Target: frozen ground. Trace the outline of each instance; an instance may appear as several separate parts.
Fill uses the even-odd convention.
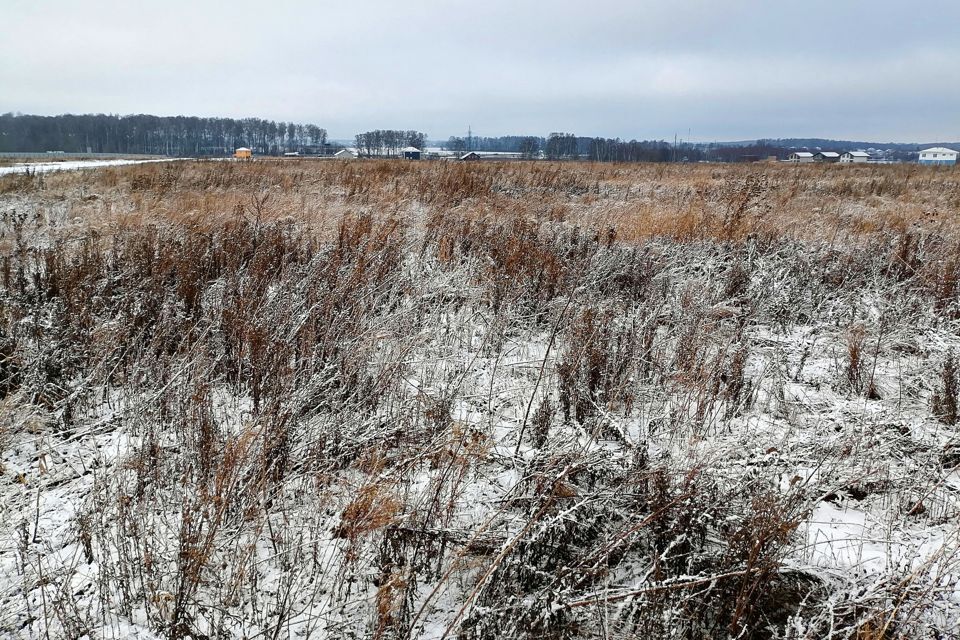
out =
[[[20,163],[9,166],[0,166],[0,176],[10,174],[37,173],[46,173],[60,171],[67,171],[98,168],[175,161],[181,159],[171,158],[139,160],[126,159],[104,160],[85,160],[54,162],[38,162]]]
[[[942,238],[926,237],[905,254],[892,238],[864,244],[652,239],[638,246],[601,241],[567,223],[441,212],[426,219],[416,204],[409,227],[352,216],[318,244],[301,223],[231,220],[207,229],[188,223],[134,224],[102,244],[74,235],[69,246],[49,243],[61,221],[46,221],[6,253],[13,266],[4,289],[3,357],[16,365],[16,386],[5,388],[0,436],[0,634],[18,638],[62,637],[569,638],[823,638],[954,637],[960,630],[959,426],[948,418],[950,353],[960,353],[960,301],[949,285],[954,254]],[[32,253],[21,248],[43,237],[45,249]]]

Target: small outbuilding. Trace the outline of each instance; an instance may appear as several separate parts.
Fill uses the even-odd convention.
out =
[[[481,159],[481,157],[476,151],[471,151],[459,157],[459,160],[464,161],[477,161]]]
[[[838,152],[826,151],[821,151],[816,153],[813,158],[814,162],[827,163],[834,163],[840,161],[840,155]]]
[[[420,160],[422,155],[421,150],[413,146],[409,146],[402,149],[402,158],[410,160]]]
[[[848,151],[843,154],[840,159],[840,163],[867,163],[870,159],[870,154],[863,151]]]
[[[919,151],[919,164],[944,165],[956,165],[960,152],[944,147],[934,147]]]
[[[239,159],[252,159],[252,149],[244,147],[239,148],[235,149],[234,158]]]
[[[357,156],[352,150],[348,149],[342,149],[333,154],[333,158],[338,159],[355,159]]]
[[[812,163],[814,160],[814,154],[810,152],[794,152],[789,155],[787,161],[795,163]]]

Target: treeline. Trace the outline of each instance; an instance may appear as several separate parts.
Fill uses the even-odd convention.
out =
[[[751,144],[715,144],[706,145],[705,154],[708,160],[720,162],[745,162],[763,160],[773,156],[784,160],[789,154],[798,149],[791,149],[770,140],[759,140]]]
[[[647,162],[698,161],[706,158],[704,151],[691,144],[672,145],[664,141],[625,141],[618,138],[586,137],[568,133],[555,132],[546,137],[526,136],[478,137],[450,137],[445,144],[447,149],[458,152],[481,151],[518,153],[527,158],[543,158],[553,160],[577,159],[604,162]]]
[[[847,149],[863,149],[870,148],[881,149],[892,152],[914,153],[926,148],[937,147],[957,148],[960,144],[958,141],[933,141],[917,143],[879,142],[825,139],[818,138],[787,138],[762,141],[757,142],[767,142],[776,146],[794,149],[801,148],[834,149],[840,148]]]
[[[545,140],[544,155],[547,159],[581,159],[599,162],[646,162],[699,161],[704,159],[704,152],[691,144],[672,145],[665,141],[648,140],[640,141],[634,140],[626,141],[618,138],[582,137],[567,133],[553,133]]]
[[[172,116],[98,114],[45,116],[8,113],[0,115],[0,152],[122,153],[196,157],[229,155],[238,147],[250,147],[256,155],[279,155],[292,152],[304,154],[332,154],[341,146],[329,143],[326,129],[313,124],[278,122],[256,118],[233,119]],[[510,152],[529,159],[570,160],[576,159],[603,162],[750,162],[775,157],[783,159],[794,151],[847,150],[868,147],[872,144],[813,139],[758,140],[747,143],[688,143],[672,144],[662,140],[623,140],[619,138],[588,137],[556,132],[547,136],[451,137],[441,145],[454,152]],[[358,155],[365,157],[391,157],[400,155],[403,148],[409,146],[423,150],[427,143],[426,134],[411,130],[376,130],[357,134],[353,139]],[[916,144],[890,144],[874,157],[889,160],[914,160]]]
[[[422,151],[426,141],[426,133],[410,130],[406,131],[398,130],[375,130],[356,134],[354,141],[357,154],[363,157],[394,157],[399,156],[402,149],[406,147],[414,147]]]
[[[327,147],[327,130],[312,124],[287,123],[255,118],[234,119],[177,116],[129,115],[124,116],[100,114],[44,116],[7,113],[0,116],[0,151],[9,152],[63,151],[69,153],[118,153],[186,156],[225,155],[240,147],[250,147],[257,155],[280,155],[287,152],[322,153]]]
[[[770,158],[785,159],[795,151],[814,151],[825,150],[844,151],[864,148],[869,145],[844,144],[838,141],[822,141],[822,146],[798,146],[783,140],[762,139],[747,143],[672,143],[661,140],[623,140],[619,138],[586,137],[568,133],[555,132],[546,137],[529,136],[471,137],[450,137],[444,144],[446,149],[460,153],[469,151],[518,153],[525,158],[541,158],[551,160],[585,160],[599,162],[750,162],[763,161]],[[897,148],[872,153],[877,159],[906,161],[915,158],[915,153]]]
[[[799,151],[815,152],[822,151],[834,151],[841,153],[852,150],[872,149],[871,156],[873,160],[904,162],[916,160],[916,152],[909,149],[912,145],[899,144],[891,147],[878,149],[876,144],[813,139],[820,144],[798,144],[805,140],[760,139],[749,143],[716,143],[699,145],[704,159],[713,162],[746,162],[761,161],[771,158],[785,159],[794,152]]]
[[[442,145],[449,150],[460,152],[476,151],[517,153],[532,148],[536,151],[540,149],[545,138],[534,136],[508,136],[490,137],[478,136],[464,137],[452,136]]]
[[[524,158],[556,160],[586,160],[598,162],[723,162],[727,163],[764,161],[770,158],[785,159],[794,151],[810,151],[831,150],[840,152],[870,147],[869,143],[845,143],[841,141],[817,140],[818,146],[786,144],[792,140],[762,139],[747,143],[672,143],[661,140],[623,140],[619,138],[586,137],[568,133],[555,132],[546,137],[531,136],[471,137],[451,137],[443,144],[447,150],[461,153],[470,151],[518,153]],[[873,158],[897,161],[909,161],[917,156],[906,148],[914,145],[900,145],[894,148],[873,152]]]

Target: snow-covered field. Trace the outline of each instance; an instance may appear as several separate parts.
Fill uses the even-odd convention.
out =
[[[179,160],[172,158],[158,158],[154,159],[121,159],[99,160],[82,160],[55,162],[35,162],[19,163],[8,166],[0,166],[0,175],[34,173],[44,173],[60,171],[70,171],[82,169],[90,169],[106,167],[112,167],[141,164],[174,161]]]
[[[960,269],[957,174],[896,167],[618,167],[568,165],[173,163],[129,168],[118,177],[91,172],[0,184],[4,262],[0,271],[0,637],[443,638],[945,638],[960,633],[960,454],[955,353],[960,352]]]

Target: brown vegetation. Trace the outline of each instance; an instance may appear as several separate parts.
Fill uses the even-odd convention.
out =
[[[943,460],[956,441],[957,373],[949,349],[957,341],[960,172],[907,166],[720,166],[258,160],[250,163],[182,162],[47,175],[0,177],[0,401],[10,417],[0,424],[4,481],[22,475],[5,514],[24,532],[16,549],[18,613],[0,620],[0,633],[116,634],[123,624],[142,624],[169,638],[295,635],[398,638],[446,631],[464,638],[684,637],[887,637],[919,635],[951,612],[941,581],[955,578],[957,501],[946,483]],[[834,502],[853,503],[906,536],[921,524],[942,535],[942,547],[923,562],[858,574],[823,569],[822,541],[806,539],[812,512]],[[59,523],[52,513],[65,502],[76,515]]]

